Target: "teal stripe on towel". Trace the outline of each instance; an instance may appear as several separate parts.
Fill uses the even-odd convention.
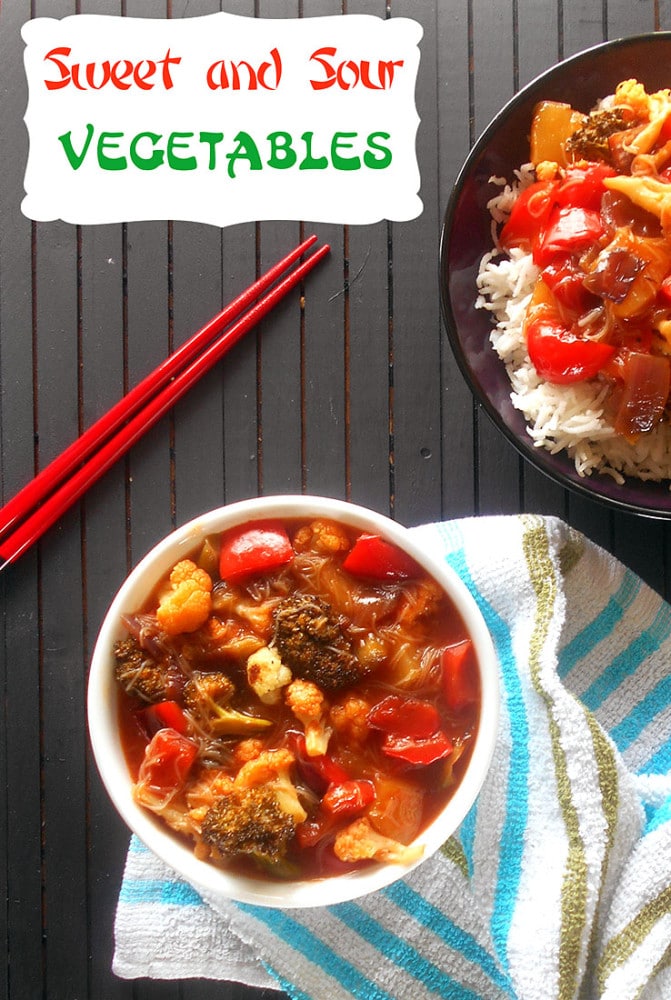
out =
[[[581,696],[581,700],[589,710],[596,711],[627,677],[635,673],[642,662],[658,650],[671,633],[671,611],[667,605],[662,605],[651,625],[633,640],[612,662],[608,670],[598,677]]]
[[[590,655],[596,646],[611,634],[623,617],[624,613],[640,592],[641,582],[633,573],[627,570],[617,591],[609,599],[601,612],[572,639],[561,651],[558,658],[558,673],[561,678],[565,678],[579,661]]]
[[[410,887],[406,882],[399,880],[381,891],[398,906],[403,909],[415,920],[431,931],[451,948],[461,953],[467,961],[480,967],[483,973],[487,977],[504,993],[514,996],[511,984],[491,954],[469,933],[449,919],[442,911]]]
[[[654,809],[650,808],[650,814],[645,831],[646,835],[660,828],[667,823],[671,824],[671,797],[660,806]]]
[[[238,903],[239,909],[265,925],[291,948],[305,956],[307,960],[321,968],[326,974],[336,980],[355,997],[365,1000],[394,1000],[393,996],[382,990],[341,955],[331,949],[315,934],[284,911]],[[323,1000],[322,996],[314,1000]]]
[[[367,943],[376,948],[388,961],[392,961],[400,968],[418,980],[428,990],[441,997],[448,997],[452,1000],[482,1000],[479,996],[444,972],[405,941],[388,930],[359,906],[354,903],[344,903],[331,907],[331,912],[340,919],[351,929],[364,938]]]
[[[509,626],[481,594],[472,578],[467,564],[465,552],[461,550],[450,555],[447,561],[470,590],[484,617],[494,643],[499,661],[505,698],[504,709],[510,718],[511,746],[504,822],[500,840],[498,874],[491,923],[492,932],[499,956],[507,969],[507,942],[521,877],[525,833],[528,821],[529,737],[528,723],[520,679],[517,671]],[[473,858],[467,854],[471,868]]]
[[[266,962],[262,963],[269,974],[275,978],[278,984],[284,992],[294,1000],[314,1000],[309,995],[298,989],[288,980],[277,971],[273,966]]]
[[[132,905],[155,903],[166,905],[187,906],[202,906],[202,899],[192,887],[185,883],[160,880],[131,879],[125,878],[122,884],[119,897],[120,902]]]
[[[642,733],[661,711],[666,711],[671,700],[671,676],[667,675],[643,698],[634,707],[622,721],[611,729],[611,735],[621,752],[625,751]]]
[[[671,742],[665,744],[639,769],[639,773],[644,774],[656,774],[663,775],[668,774],[671,770]]]

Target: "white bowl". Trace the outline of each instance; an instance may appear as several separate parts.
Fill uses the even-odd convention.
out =
[[[280,495],[240,501],[197,517],[162,540],[138,564],[120,588],[104,620],[93,653],[88,685],[88,724],[93,753],[106,790],[123,820],[145,845],[193,887],[211,897],[279,908],[323,906],[350,900],[389,885],[431,856],[458,827],[479,793],[489,766],[496,737],[499,703],[498,665],[489,633],[475,600],[452,568],[417,544],[408,530],[387,517],[348,502],[318,497]],[[133,801],[131,779],[120,740],[117,718],[117,686],[114,676],[113,643],[124,634],[121,615],[136,611],[175,562],[192,552],[205,537],[250,520],[262,518],[306,518],[328,517],[360,530],[379,534],[410,554],[446,590],[473,640],[480,672],[482,698],[479,725],[469,764],[456,790],[443,810],[415,841],[424,845],[424,855],[412,865],[378,864],[350,873],[314,880],[284,881],[247,877],[196,859],[189,844],[180,841],[162,822]]]

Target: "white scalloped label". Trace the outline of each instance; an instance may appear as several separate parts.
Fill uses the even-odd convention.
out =
[[[36,18],[22,26],[29,97],[25,120],[30,138],[22,212],[32,220],[92,224],[145,220],[185,220],[223,226],[247,221],[288,219],[345,224],[369,224],[380,220],[407,221],[421,214],[420,176],[415,147],[419,119],[414,102],[422,27],[411,19],[353,15],[291,19],[258,19],[222,13],[176,21],[79,14],[62,19]]]

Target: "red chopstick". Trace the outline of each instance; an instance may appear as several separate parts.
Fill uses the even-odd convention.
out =
[[[100,446],[102,440],[113,433],[155,393],[172,378],[177,371],[189,362],[227,325],[235,319],[306,251],[318,238],[313,235],[303,242],[236,298],[123,397],[108,411],[40,472],[0,509],[0,540],[70,473]]]
[[[7,503],[0,511],[0,569],[12,563],[40,538],[45,531],[155,423],[247,332],[261,320],[331,249],[324,244],[290,272],[261,298],[254,300],[266,289],[316,241],[314,235],[297,247],[215,317],[127,394]],[[212,340],[225,326],[224,333]]]

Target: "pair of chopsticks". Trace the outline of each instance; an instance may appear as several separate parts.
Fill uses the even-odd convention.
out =
[[[0,571],[15,561],[40,538],[91,485],[96,481],[216,363],[221,359],[240,338],[260,321],[329,251],[329,245],[321,246],[293,269],[289,270],[316,241],[314,234],[280,260],[165,360],[40,472],[0,509]]]

